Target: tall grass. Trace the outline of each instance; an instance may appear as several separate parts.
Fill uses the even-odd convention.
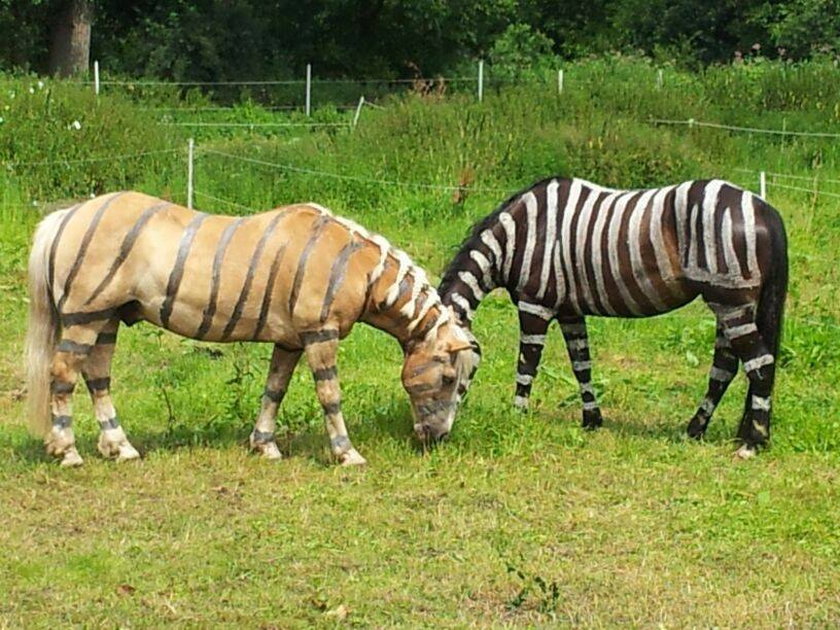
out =
[[[54,205],[64,200],[134,186],[146,179],[154,179],[161,185],[172,178],[173,154],[161,152],[177,147],[170,133],[157,124],[151,113],[124,98],[113,96],[97,98],[91,89],[78,84],[42,79],[32,76],[0,76],[0,162],[3,166],[4,205]]]

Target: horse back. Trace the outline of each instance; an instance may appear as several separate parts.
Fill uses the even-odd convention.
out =
[[[356,256],[351,231],[321,207],[302,203],[246,217],[236,217],[205,214],[137,192],[121,192],[93,199],[74,209],[53,244],[53,297],[66,321],[88,321],[96,313],[113,314],[130,323],[143,319],[188,337],[220,341],[253,339],[295,342],[300,329],[323,324],[332,317],[345,335],[364,307],[365,267],[371,265],[372,255]],[[345,262],[340,274],[333,269],[338,258]]]

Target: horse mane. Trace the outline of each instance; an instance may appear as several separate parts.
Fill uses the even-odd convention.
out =
[[[498,221],[499,215],[525,193],[555,179],[561,179],[561,176],[551,176],[542,179],[513,193],[489,214],[476,222],[469,228],[466,236],[457,247],[457,252],[445,269],[437,291],[443,296],[447,293],[452,284],[457,278],[457,273],[464,268],[465,264],[469,258],[469,252],[473,249],[475,244],[480,243],[480,235],[487,229],[491,229]]]

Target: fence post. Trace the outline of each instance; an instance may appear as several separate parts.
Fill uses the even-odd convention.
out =
[[[352,125],[354,129],[357,126],[361,111],[364,104],[365,100],[364,96],[362,95],[359,100],[355,113]]]
[[[310,116],[311,112],[311,64],[306,64],[306,85],[305,108],[305,112],[306,116]]]
[[[93,66],[94,64],[94,86],[95,94],[98,96],[100,92],[100,81],[99,68],[99,64],[98,60],[95,60]]]
[[[194,179],[194,138],[188,138],[188,165],[187,197],[187,207],[192,210],[193,207]]]
[[[662,69],[658,69],[657,73],[657,77],[656,84],[657,89],[662,89],[664,82],[663,70]]]
[[[478,71],[478,84],[477,91],[478,100],[480,103],[483,99],[483,74],[484,64],[483,60],[479,60]]]
[[[760,188],[760,197],[765,200],[767,199],[766,192],[766,175],[765,171],[761,171],[759,180]]]
[[[564,76],[564,72],[561,68],[558,72],[557,76],[558,94],[562,94],[563,90]]]

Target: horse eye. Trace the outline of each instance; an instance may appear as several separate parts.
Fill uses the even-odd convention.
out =
[[[450,385],[454,384],[455,380],[456,380],[454,376],[448,375],[443,375],[442,377],[442,381],[443,385]]]

